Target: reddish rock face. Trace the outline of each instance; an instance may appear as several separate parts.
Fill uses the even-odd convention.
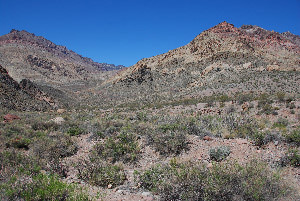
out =
[[[21,118],[16,115],[10,114],[8,114],[4,116],[4,122],[10,122],[14,120],[20,119]]]

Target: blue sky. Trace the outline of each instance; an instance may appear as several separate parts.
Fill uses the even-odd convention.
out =
[[[56,44],[63,45],[72,50],[95,61],[117,64],[128,66],[135,64],[138,60],[166,52],[189,43],[192,39],[203,31],[223,21],[231,23],[238,27],[244,24],[258,25],[266,29],[280,32],[289,31],[300,36],[300,0],[253,0],[249,1],[239,0],[145,0],[40,0],[0,0],[0,35],[4,35],[12,29],[25,30],[43,36]]]

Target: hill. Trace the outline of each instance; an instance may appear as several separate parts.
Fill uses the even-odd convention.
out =
[[[12,77],[18,81],[22,79],[29,79],[36,82],[52,84],[63,84],[78,81],[82,81],[90,79],[96,79],[100,80],[112,74],[110,71],[118,70],[125,66],[116,66],[112,64],[101,63],[93,62],[90,58],[84,57],[63,46],[57,45],[41,36],[37,36],[26,31],[13,30],[9,33],[0,37],[0,64],[6,67]]]
[[[231,95],[237,92],[249,93],[252,92],[263,93],[261,92],[274,93],[281,90],[290,93],[298,93],[300,62],[300,52],[299,39],[300,37],[287,32],[281,34],[277,32],[266,30],[257,26],[247,25],[237,28],[233,25],[226,22],[222,22],[200,34],[188,44],[163,54],[141,60],[131,67],[126,69],[120,70],[117,75],[105,82],[106,86],[110,91],[114,91],[116,97],[119,93],[125,98],[140,97],[141,100],[146,98],[152,101],[155,99],[172,99],[185,96],[192,97],[205,96],[215,94],[226,94]]]

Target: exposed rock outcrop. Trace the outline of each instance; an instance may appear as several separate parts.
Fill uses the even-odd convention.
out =
[[[37,110],[46,110],[57,107],[58,102],[53,98],[46,93],[40,90],[38,86],[33,83],[29,80],[25,79],[20,82],[20,84],[10,77],[6,69],[0,65],[0,107],[5,108],[12,110],[24,110],[28,111]]]

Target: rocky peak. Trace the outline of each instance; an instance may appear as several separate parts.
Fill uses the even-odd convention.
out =
[[[290,32],[289,31],[281,33],[281,35],[288,39],[292,42],[300,47],[300,36],[293,34]]]
[[[235,32],[237,31],[237,27],[236,29],[233,24],[227,23],[229,22],[223,21],[225,22],[220,23],[217,25],[209,29],[208,31],[216,33],[220,33]]]

